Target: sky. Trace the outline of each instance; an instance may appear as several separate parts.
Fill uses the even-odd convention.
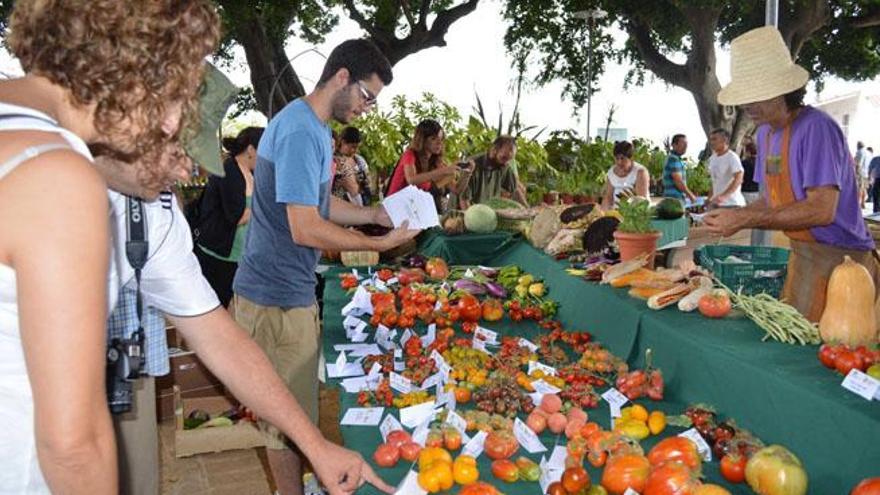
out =
[[[515,71],[503,45],[506,24],[501,15],[502,3],[497,0],[483,0],[474,12],[452,24],[446,37],[447,47],[426,49],[405,58],[394,67],[394,80],[379,96],[379,107],[387,107],[394,96],[402,94],[409,99],[418,99],[423,92],[429,92],[459,109],[463,116],[470,115],[475,104],[475,93],[479,94],[490,122],[497,121],[499,104],[504,110],[505,122],[513,109],[513,94],[509,90]],[[628,128],[629,137],[647,138],[660,145],[666,137],[681,132],[688,135],[691,146],[688,154],[693,156],[703,147],[705,140],[695,104],[689,92],[657,80],[624,90],[623,81],[628,68],[623,64],[608,67],[600,79],[592,100],[591,125],[594,136],[598,127],[603,127],[610,105],[617,105],[613,127]],[[528,88],[522,95],[520,110],[523,123],[551,130],[572,128],[583,134],[586,126],[585,109],[576,117],[574,104],[562,98],[563,83],[555,82],[539,88]],[[307,91],[312,89],[323,67],[324,57],[312,49],[325,55],[345,39],[360,37],[364,34],[355,23],[340,14],[340,24],[317,47],[296,38],[289,40],[287,52]],[[861,90],[880,95],[880,79],[861,83],[848,82],[831,78],[820,96],[824,99]],[[225,70],[230,79],[239,86],[249,85],[249,78],[242,51],[238,50],[236,67]],[[729,81],[729,52],[718,46],[718,77],[723,86]],[[0,71],[6,74],[20,72],[16,62],[5,52],[0,55]],[[260,114],[246,119],[259,125],[265,121]],[[818,98],[811,88],[806,100],[813,103]],[[619,32],[614,38],[621,43],[626,34]],[[533,74],[537,69],[537,54],[533,63]]]

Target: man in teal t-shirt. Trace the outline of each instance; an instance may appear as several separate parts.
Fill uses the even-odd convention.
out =
[[[675,134],[672,139],[672,151],[669,155],[665,164],[663,174],[664,197],[669,197],[683,200],[686,198],[693,202],[697,197],[687,188],[686,170],[682,157],[687,149],[687,139],[685,135],[681,134]]]

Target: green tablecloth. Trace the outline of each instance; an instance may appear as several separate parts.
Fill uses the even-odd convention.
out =
[[[679,313],[675,308],[656,312],[626,295],[626,291],[591,284],[565,274],[564,264],[551,259],[521,241],[487,264],[495,265],[516,264],[548,281],[552,297],[561,303],[560,318],[568,329],[589,331],[617,355],[626,357],[630,365],[643,365],[644,349],[653,348],[656,365],[663,370],[667,385],[665,401],[645,403],[648,408],[680,412],[686,403],[703,402],[716,406],[723,416],[735,419],[739,425],[753,431],[766,442],[784,444],[802,459],[810,476],[812,494],[846,493],[859,479],[880,474],[878,436],[880,429],[880,408],[840,388],[840,377],[821,367],[816,358],[816,347],[798,347],[760,341],[761,331],[748,320],[709,321],[697,315]],[[331,271],[324,295],[325,359],[332,363],[336,356],[332,344],[345,341],[340,310],[348,300],[335,281],[335,271]],[[376,427],[341,427],[346,444],[369,457],[381,438]],[[538,331],[532,324],[512,324],[506,320],[490,328],[506,333],[534,336]],[[508,494],[538,493],[534,484],[519,483],[501,487]],[[401,480],[408,466],[394,468],[378,470],[389,483]],[[608,427],[608,411],[603,402],[599,409],[590,412],[591,417]],[[703,470],[710,480],[719,481],[717,460]],[[356,405],[354,395],[342,393],[341,412]],[[482,459],[480,469],[484,479],[492,480],[487,461]],[[728,487],[734,493],[751,493],[746,487]],[[545,443],[551,451],[555,438],[545,437]],[[464,237],[456,249],[466,250]],[[591,470],[594,480],[601,476],[599,471]],[[642,442],[649,449],[654,441]]]
[[[433,229],[420,234],[417,240],[419,252],[426,256],[441,257],[453,264],[470,265],[487,264],[518,242],[519,235],[508,232],[495,232],[488,234],[465,234],[453,236],[446,235],[441,229]]]
[[[667,244],[687,238],[689,231],[689,220],[687,216],[673,220],[664,220],[656,219],[651,221],[652,227],[661,232],[661,236],[657,242],[658,248]]]

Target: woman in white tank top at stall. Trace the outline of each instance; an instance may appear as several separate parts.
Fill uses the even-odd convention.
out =
[[[602,204],[603,209],[616,208],[621,199],[637,196],[650,200],[649,186],[650,182],[650,177],[646,168],[633,160],[634,146],[629,141],[617,141],[614,146],[615,165],[607,172]]]

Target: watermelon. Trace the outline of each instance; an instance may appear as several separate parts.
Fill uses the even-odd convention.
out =
[[[673,198],[664,198],[655,208],[656,216],[661,219],[677,219],[682,217],[685,212],[683,204],[680,200]]]

